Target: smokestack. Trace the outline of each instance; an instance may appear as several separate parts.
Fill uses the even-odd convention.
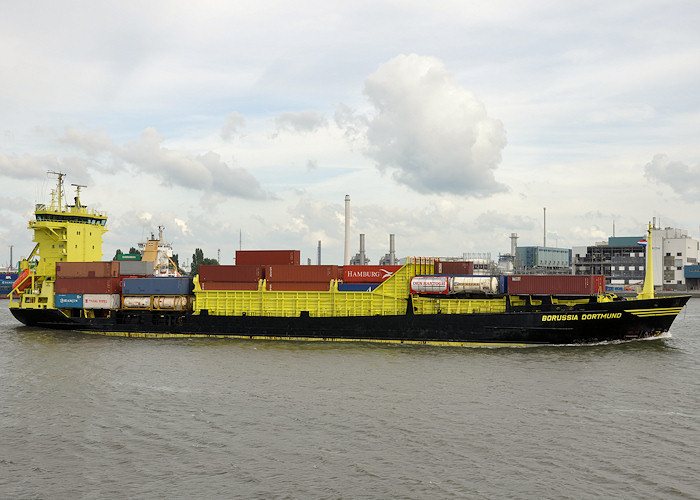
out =
[[[350,196],[346,194],[345,199],[345,235],[344,258],[344,265],[350,265]]]
[[[543,208],[544,214],[544,231],[543,246],[545,247],[547,246],[546,241],[546,232],[547,234],[546,227],[546,207]]]
[[[360,253],[359,251],[360,257],[360,265],[365,265],[365,234],[360,234]]]
[[[391,265],[395,265],[395,234],[390,234],[390,250],[389,254],[390,256],[390,260],[389,264]]]
[[[318,240],[317,260],[317,264],[320,265],[321,265],[321,240]]]
[[[515,256],[516,252],[517,243],[518,235],[517,233],[511,233],[510,240],[511,238],[511,256]]]

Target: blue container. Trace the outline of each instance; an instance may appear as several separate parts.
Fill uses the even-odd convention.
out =
[[[83,294],[76,294],[55,294],[55,307],[60,308],[74,308],[83,309]]]
[[[508,292],[508,277],[505,275],[499,275],[498,277],[499,289],[500,293],[507,294]]]
[[[193,290],[193,283],[191,277],[145,277],[143,278],[126,278],[122,280],[122,295],[190,295]]]
[[[349,292],[371,292],[380,285],[377,283],[338,283],[338,291]]]

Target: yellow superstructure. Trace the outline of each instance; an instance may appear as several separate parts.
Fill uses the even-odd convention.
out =
[[[33,271],[11,293],[9,307],[30,307],[53,308],[53,283],[55,279],[56,262],[81,262],[100,261],[102,257],[102,238],[107,229],[105,228],[107,217],[105,213],[90,209],[80,203],[80,188],[85,186],[76,185],[76,194],[73,205],[67,205],[63,182],[65,174],[60,172],[49,172],[57,177],[57,188],[53,191],[50,204],[36,204],[35,209],[35,219],[29,222],[28,228],[34,231],[33,240],[36,244],[29,256],[20,262],[20,273],[26,269]]]

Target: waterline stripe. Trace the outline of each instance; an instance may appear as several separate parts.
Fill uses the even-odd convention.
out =
[[[675,316],[679,314],[682,309],[682,305],[681,307],[664,308],[644,309],[640,309],[624,310],[626,312],[639,317],[645,317],[668,316]]]
[[[76,330],[80,333],[118,337],[159,339],[178,338],[220,338],[224,339],[292,341],[327,342],[366,342],[392,344],[423,345],[435,346],[492,347],[510,346],[523,347],[530,345],[540,345],[535,343],[480,342],[448,341],[430,341],[408,340],[342,338],[330,337],[297,337],[275,336],[243,335],[211,334],[190,334],[139,332],[114,332],[88,331]]]

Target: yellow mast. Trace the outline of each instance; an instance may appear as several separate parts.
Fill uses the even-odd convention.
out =
[[[653,273],[652,231],[652,227],[649,223],[648,228],[646,251],[646,264],[644,284],[641,292],[637,296],[638,299],[653,299],[655,296],[654,292]]]

